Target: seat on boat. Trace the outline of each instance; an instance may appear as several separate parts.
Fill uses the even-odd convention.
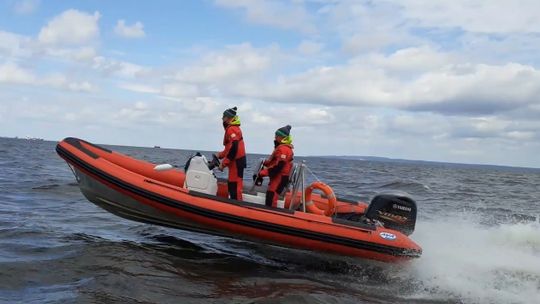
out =
[[[184,182],[184,187],[189,190],[212,195],[216,195],[218,191],[218,181],[214,173],[209,168],[209,164],[205,157],[199,153],[191,157],[186,163],[185,168],[184,167],[186,176]]]

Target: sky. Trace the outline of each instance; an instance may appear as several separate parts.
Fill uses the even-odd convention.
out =
[[[73,136],[95,143],[217,151],[222,149],[223,129],[220,118],[226,108],[238,106],[247,152],[267,154],[272,152],[274,132],[278,128],[290,123],[296,155],[363,155],[431,161],[540,167],[540,0],[454,0],[450,1],[412,0],[349,1],[315,0],[81,1],[0,0],[0,136],[38,137],[54,141]]]

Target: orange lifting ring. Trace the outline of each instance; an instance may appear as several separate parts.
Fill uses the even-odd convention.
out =
[[[332,216],[335,211],[335,207],[337,203],[336,197],[331,187],[324,183],[319,181],[316,181],[306,188],[305,193],[305,203],[307,210],[311,213],[315,214],[328,216]],[[321,190],[326,196],[328,202],[326,210],[322,210],[317,207],[312,201],[312,192],[316,189]]]

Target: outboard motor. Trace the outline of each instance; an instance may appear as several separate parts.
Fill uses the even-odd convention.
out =
[[[365,217],[372,220],[376,220],[382,223],[385,228],[397,230],[407,235],[411,235],[414,230],[416,221],[417,209],[415,201],[408,197],[403,195],[383,194],[374,197],[369,205],[365,214]]]
[[[188,160],[184,168],[185,170],[185,182],[184,186],[189,190],[213,195],[216,195],[218,187],[217,184],[217,179],[216,177],[209,167],[209,164],[205,156],[198,153]]]

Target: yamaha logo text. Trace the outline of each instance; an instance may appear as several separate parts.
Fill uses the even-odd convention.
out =
[[[397,209],[410,212],[412,211],[412,208],[396,204],[393,204],[393,208],[396,209]]]

